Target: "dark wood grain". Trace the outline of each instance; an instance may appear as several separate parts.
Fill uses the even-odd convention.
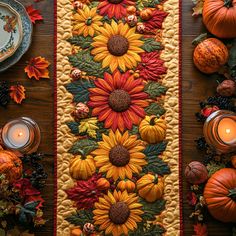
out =
[[[182,127],[183,143],[183,167],[185,167],[187,163],[193,160],[202,161],[204,155],[196,149],[195,140],[202,135],[202,124],[196,121],[194,113],[199,111],[199,102],[203,100],[214,93],[216,86],[217,86],[216,81],[208,76],[201,73],[194,67],[192,60],[192,53],[194,48],[191,44],[192,40],[201,33],[206,32],[200,17],[195,18],[191,16],[193,4],[190,0],[183,0],[182,15],[183,40],[182,44],[183,48],[182,54],[183,58],[182,71],[182,83],[183,99],[182,101],[183,105],[182,109],[183,121]],[[193,221],[189,217],[193,209],[187,204],[186,195],[189,191],[189,187],[184,180],[183,187],[184,185],[183,198],[184,235],[189,236],[193,235]],[[231,225],[224,224],[214,220],[211,216],[207,216],[207,225],[209,232],[209,236],[228,236],[232,235],[231,229]]]
[[[7,109],[0,108],[0,126],[7,122],[8,120],[22,116],[28,116],[34,119],[39,125],[42,132],[42,141],[38,151],[47,154],[43,162],[43,163],[48,174],[47,184],[43,191],[43,197],[45,200],[45,217],[48,221],[45,226],[38,230],[37,231],[36,236],[49,236],[53,235],[53,166],[54,162],[53,149],[53,126],[54,122],[53,107],[53,53],[54,47],[53,43],[54,37],[53,33],[54,29],[54,18],[53,13],[54,5],[53,0],[48,0],[42,1],[36,4],[33,0],[20,0],[20,2],[26,6],[34,3],[35,8],[39,9],[44,17],[44,21],[35,25],[34,28],[32,45],[29,50],[18,63],[5,72],[0,74],[0,80],[7,80],[11,84],[15,84],[18,82],[25,86],[27,99],[23,103],[22,105],[17,105],[12,102],[8,105]],[[36,81],[32,79],[28,79],[24,71],[24,67],[26,66],[26,62],[32,57],[36,57],[37,56],[41,56],[46,58],[51,63],[50,70],[50,79],[43,79],[40,81]]]

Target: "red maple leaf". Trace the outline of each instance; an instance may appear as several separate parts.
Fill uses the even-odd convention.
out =
[[[205,224],[196,223],[198,224],[194,225],[194,230],[195,234],[192,236],[208,236],[207,227]]]
[[[35,21],[42,20],[43,20],[43,18],[39,10],[33,8],[33,5],[29,5],[31,6],[27,6],[26,9],[27,12],[30,17],[31,21],[31,22],[35,24],[37,22]]]

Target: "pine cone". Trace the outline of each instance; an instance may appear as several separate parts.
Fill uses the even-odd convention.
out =
[[[225,80],[220,84],[218,85],[217,90],[217,94],[218,92],[221,96],[228,97],[235,95],[236,89],[236,83],[232,80]]]
[[[10,100],[9,89],[8,83],[4,81],[3,81],[1,82],[0,83],[0,106],[5,107],[6,107]]]

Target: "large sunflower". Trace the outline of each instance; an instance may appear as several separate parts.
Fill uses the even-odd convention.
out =
[[[141,140],[137,140],[137,135],[129,135],[127,130],[123,135],[117,130],[116,132],[110,131],[109,136],[103,135],[103,141],[99,142],[99,148],[94,151],[93,152],[95,163],[98,168],[100,173],[106,173],[106,178],[111,178],[111,176],[114,180],[121,179],[125,179],[126,177],[130,179],[132,178],[133,173],[137,173],[137,174],[141,172],[143,166],[147,164],[144,153],[142,153],[144,147],[140,141]]]
[[[135,193],[131,194],[128,194],[127,191],[121,192],[115,190],[113,194],[108,191],[108,194],[101,197],[97,203],[95,203],[95,210],[93,211],[94,215],[95,225],[99,225],[99,229],[105,231],[105,235],[112,234],[113,236],[128,235],[128,232],[133,230],[137,228],[137,223],[142,221],[141,215],[143,214],[142,208],[142,204],[138,203],[138,198]]]
[[[79,9],[72,19],[74,19],[73,34],[78,35],[82,35],[86,38],[89,34],[92,38],[94,36],[95,32],[99,30],[99,28],[102,24],[102,22],[100,21],[102,18],[101,16],[97,15],[96,10],[97,12],[97,8],[96,7],[91,9],[89,7],[85,6],[84,9]]]
[[[136,28],[130,28],[127,24],[121,23],[117,24],[113,19],[110,25],[105,22],[104,27],[100,27],[100,35],[94,37],[94,41],[91,45],[95,48],[91,52],[94,57],[94,61],[102,61],[102,67],[104,68],[109,66],[112,72],[116,70],[119,67],[122,71],[126,71],[127,68],[131,69],[137,66],[137,63],[141,61],[140,53],[145,51],[140,47],[144,44],[140,39],[142,35],[135,33]]]
[[[107,73],[104,73],[104,79],[97,79],[95,82],[96,88],[89,88],[90,94],[90,100],[88,103],[89,106],[93,108],[92,113],[93,116],[98,116],[99,121],[105,121],[105,128],[111,128],[114,132],[118,127],[122,132],[126,128],[131,130],[133,124],[137,125],[145,115],[144,108],[148,106],[148,102],[145,100],[149,96],[143,92],[144,86],[142,79],[134,79],[134,76],[127,72],[122,74],[117,70],[111,75]]]
[[[100,11],[99,13],[104,16],[107,15],[110,19],[114,17],[117,19],[121,19],[121,18],[126,16],[127,15],[126,8],[127,6],[131,6],[135,5],[135,1],[133,0],[100,0],[100,4],[99,2],[98,8]]]

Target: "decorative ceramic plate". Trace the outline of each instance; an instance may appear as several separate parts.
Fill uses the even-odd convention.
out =
[[[20,45],[21,42],[23,37],[22,22],[20,16],[10,5],[0,2],[0,36],[1,34],[0,41],[0,62],[5,60],[5,59],[14,54],[14,53]]]
[[[30,19],[26,11],[24,6],[20,3],[14,0],[0,0],[0,3],[4,3],[7,4],[13,9],[20,15],[20,19],[22,23],[22,25],[23,35],[22,40],[18,48],[13,55],[4,60],[5,61],[0,62],[0,72],[4,71],[19,61],[20,59],[28,49],[31,43],[32,37],[33,27]],[[0,34],[0,38],[2,38],[1,33]]]

